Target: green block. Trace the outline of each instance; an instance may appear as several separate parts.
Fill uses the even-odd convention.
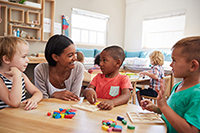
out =
[[[126,126],[128,127],[128,129],[134,130],[135,128],[135,126],[130,125]]]
[[[122,122],[125,126],[127,123],[127,121],[126,120],[122,120]]]
[[[52,117],[55,118],[55,116],[58,114],[53,114]]]
[[[115,127],[116,124],[115,123],[111,123],[110,126],[111,127]]]
[[[104,123],[102,124],[107,126],[107,123],[106,122],[102,122]]]

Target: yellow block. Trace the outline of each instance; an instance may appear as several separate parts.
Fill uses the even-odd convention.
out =
[[[62,119],[63,118],[64,118],[65,115],[64,114],[60,114]]]
[[[107,131],[107,130],[109,127],[110,126],[102,125],[102,129],[106,131]]]

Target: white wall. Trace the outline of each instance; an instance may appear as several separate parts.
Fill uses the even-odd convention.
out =
[[[70,22],[71,14],[71,10],[73,7],[81,9],[95,12],[108,15],[110,16],[109,23],[108,27],[109,27],[108,35],[107,37],[108,39],[107,44],[118,44],[122,46],[124,45],[124,35],[125,15],[125,0],[56,0],[55,13],[55,22],[61,23],[61,15],[63,14],[69,17],[69,24]],[[45,47],[46,42],[29,42],[30,44],[30,54],[32,53],[43,52]],[[76,46],[79,47],[90,48],[94,48],[96,47],[86,46]],[[71,32],[70,28],[72,27],[69,27],[69,36]],[[102,49],[102,47],[101,47],[97,47],[95,48]]]
[[[143,19],[145,16],[156,15],[164,13],[171,12],[179,10],[186,10],[186,15],[185,32],[185,36],[200,35],[200,14],[199,16],[200,10],[200,0],[126,0],[126,7],[125,34],[124,49],[128,51],[133,51],[144,50],[146,49],[142,49],[142,25]]]

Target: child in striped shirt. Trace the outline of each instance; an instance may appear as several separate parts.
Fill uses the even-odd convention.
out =
[[[24,109],[27,110],[35,109],[37,107],[37,103],[42,99],[42,93],[35,87],[24,73],[23,73],[28,65],[29,60],[27,56],[28,54],[29,48],[28,43],[24,40],[18,37],[6,36],[8,37],[1,37],[0,40],[0,67],[1,65],[0,72],[0,109],[2,109],[6,107],[19,107],[21,102],[25,104],[26,104]],[[25,90],[26,89],[32,96],[32,97],[28,99],[26,99]]]

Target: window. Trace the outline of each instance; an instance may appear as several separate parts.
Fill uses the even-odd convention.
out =
[[[164,16],[157,17],[151,18],[146,18],[143,20],[143,24],[142,47],[145,48],[171,48],[178,40],[182,39],[184,35],[185,21],[185,13],[179,13],[175,14],[172,14]]]
[[[109,17],[108,15],[101,14],[83,10],[75,8],[73,8],[72,11],[72,17],[71,25],[72,23],[71,37],[74,42],[78,44],[86,44],[93,45],[106,46],[106,42],[107,42],[106,38],[107,34],[107,24]]]

